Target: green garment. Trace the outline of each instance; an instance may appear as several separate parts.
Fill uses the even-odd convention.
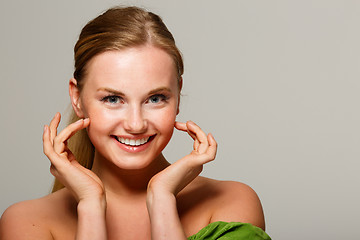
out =
[[[202,229],[197,233],[189,237],[188,240],[271,240],[271,238],[260,228],[248,223],[234,222],[229,222],[231,223],[225,222],[220,221],[211,223]]]

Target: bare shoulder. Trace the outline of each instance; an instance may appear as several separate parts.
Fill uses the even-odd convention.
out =
[[[53,194],[37,199],[24,201],[14,204],[5,210],[0,220],[0,239],[5,240],[11,240],[16,239],[20,240],[25,239],[54,239],[51,229],[56,220],[64,213],[64,209],[69,207],[68,203],[72,204],[66,201],[68,195],[63,191],[58,193]]]
[[[216,196],[212,202],[212,213],[211,222],[219,221],[234,222],[243,222],[250,223],[261,228],[265,231],[265,223],[263,211],[261,203],[259,198],[255,191],[249,186],[243,183],[238,182],[234,181],[220,181],[212,179],[207,178],[203,178],[202,181],[207,185],[212,188],[217,192]]]
[[[52,237],[46,222],[44,214],[44,208],[42,208],[43,199],[35,199],[37,200],[32,200],[20,202],[13,205],[6,209],[2,216],[0,220],[0,238],[4,240],[11,239],[52,239]]]

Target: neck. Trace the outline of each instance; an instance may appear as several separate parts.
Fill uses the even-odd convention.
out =
[[[94,163],[92,169],[93,173],[94,171],[102,181],[105,187],[107,195],[116,195],[119,197],[127,197],[142,196],[146,195],[147,188],[148,184],[152,177],[170,165],[162,154],[161,154],[150,164],[144,168],[140,169],[122,169],[117,166],[112,162],[104,159],[95,152]]]

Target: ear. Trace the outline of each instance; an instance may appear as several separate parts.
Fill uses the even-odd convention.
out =
[[[176,114],[178,115],[180,111],[179,109],[180,107],[180,100],[181,92],[183,84],[183,80],[181,76],[178,83],[179,90],[178,88],[178,93],[179,91],[178,97],[177,112]]]
[[[72,106],[75,112],[79,118],[84,118],[84,114],[82,110],[81,105],[80,92],[78,88],[76,79],[75,78],[71,78],[69,82],[69,93],[71,101]]]

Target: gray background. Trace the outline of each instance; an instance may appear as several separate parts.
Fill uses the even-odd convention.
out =
[[[73,46],[83,25],[108,7],[122,3],[143,6],[161,15],[176,38],[185,60],[184,89],[179,120],[194,120],[205,130],[213,133],[219,144],[218,159],[206,166],[203,175],[220,179],[230,179],[247,183],[256,190],[263,203],[267,224],[267,232],[275,239],[355,239],[358,232],[360,209],[359,177],[360,133],[359,91],[360,87],[360,1],[340,0],[323,0],[273,1],[269,0],[231,1],[160,0],[156,1],[65,0],[61,1],[39,0],[30,1],[2,0],[0,4],[0,19],[1,139],[0,149],[2,156],[0,163],[0,213],[15,202],[40,197],[48,193],[51,187],[52,177],[49,172],[49,162],[42,153],[42,128],[58,110],[65,115],[69,105],[67,85],[73,69]],[[165,153],[172,162],[191,151],[191,141],[184,134],[176,133]]]

